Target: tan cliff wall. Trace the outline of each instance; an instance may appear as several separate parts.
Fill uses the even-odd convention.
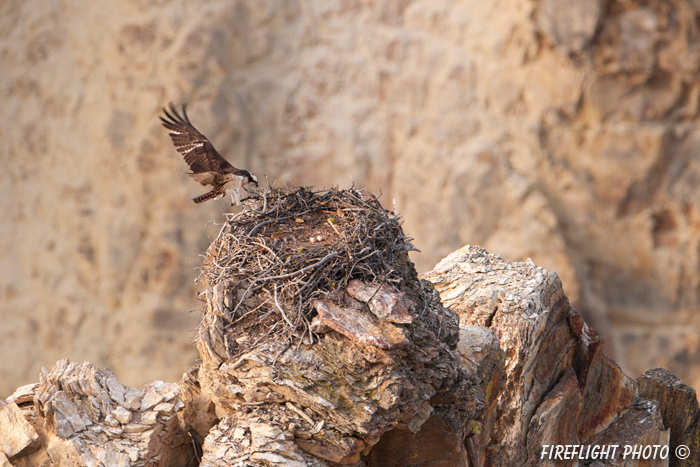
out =
[[[650,367],[665,366],[692,386],[699,386],[700,235],[698,129],[700,38],[697,2],[577,1],[561,12],[556,1],[391,1],[385,2],[137,1],[102,4],[29,0],[0,4],[0,160],[5,168],[0,191],[0,395],[35,379],[40,367],[65,357],[111,367],[123,382],[136,386],[156,378],[175,381],[197,358],[188,340],[196,323],[195,266],[220,227],[206,224],[229,209],[226,201],[196,206],[188,199],[203,191],[185,175],[186,170],[156,118],[161,107],[170,101],[190,103],[190,117],[233,164],[282,183],[368,186],[389,207],[394,198],[405,219],[404,227],[422,253],[413,256],[419,271],[428,271],[439,259],[465,244],[479,244],[509,260],[531,259],[558,273],[572,302],[608,341],[608,350],[633,378]]]

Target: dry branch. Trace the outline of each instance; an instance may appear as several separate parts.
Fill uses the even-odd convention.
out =
[[[227,357],[236,358],[258,345],[269,341],[299,344],[302,340],[313,341],[311,322],[316,313],[311,304],[316,299],[329,300],[340,305],[346,301],[345,291],[349,282],[356,279],[368,282],[391,284],[404,292],[408,279],[397,272],[396,264],[408,265],[407,252],[413,249],[409,239],[403,234],[398,217],[381,206],[376,197],[364,191],[353,188],[346,190],[335,189],[315,191],[305,188],[291,190],[271,188],[246,200],[246,210],[231,216],[208,251],[198,280],[206,291],[217,289],[221,295],[223,315],[228,342]],[[415,281],[415,271],[411,269],[410,278]]]

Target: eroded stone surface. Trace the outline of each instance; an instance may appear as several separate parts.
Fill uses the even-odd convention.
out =
[[[17,405],[13,402],[6,404],[0,400],[0,452],[11,459],[29,454],[39,448],[40,444],[39,437],[34,429],[31,425],[25,418],[22,412]]]
[[[538,267],[530,261],[523,263],[508,262],[480,247],[466,246],[445,258],[426,276],[440,293],[445,304],[457,312],[462,326],[486,326],[498,336],[499,345],[505,352],[506,377],[503,390],[498,394],[497,407],[500,417],[493,421],[493,444],[501,444],[506,449],[490,448],[500,456],[507,456],[510,465],[521,465],[535,460],[533,456],[543,444],[576,444],[587,443],[610,425],[628,416],[636,402],[636,384],[602,351],[601,342],[597,335],[570,306],[557,274]],[[568,419],[561,421],[557,414],[567,412]],[[657,433],[648,436],[662,436]]]
[[[376,346],[383,349],[389,349],[406,345],[408,341],[402,329],[389,323],[370,318],[360,311],[354,309],[341,307],[327,300],[315,300],[311,303],[318,312],[317,321],[314,321],[314,331],[319,332],[325,327],[330,328],[361,344]]]
[[[180,390],[177,384],[155,381],[146,385],[141,389],[126,387],[109,371],[102,371],[87,362],[81,364],[62,360],[51,371],[42,375],[40,383],[36,389],[35,403],[43,419],[52,421],[45,425],[44,449],[35,455],[33,462],[51,456],[63,456],[67,459],[79,457],[83,465],[97,465],[98,461],[106,465],[125,466],[147,465],[156,462],[162,462],[169,465],[188,465],[187,456],[191,446],[188,436],[179,426],[177,414],[185,405],[178,397]],[[170,406],[156,409],[152,402],[170,399]],[[143,396],[147,402],[134,407],[134,401]]]
[[[637,379],[640,397],[659,402],[659,410],[664,425],[670,429],[670,437],[669,444],[670,452],[674,452],[679,445],[683,445],[689,448],[689,454],[687,459],[676,459],[675,465],[682,466],[690,466],[697,465],[700,460],[700,414],[698,407],[697,395],[695,390],[682,382],[679,378],[662,368],[656,368],[647,371]]]
[[[389,285],[383,284],[378,287],[374,284],[366,284],[359,280],[350,280],[347,289],[348,294],[362,302],[368,303],[369,308],[378,318],[395,323],[407,324],[413,322],[413,305],[405,297],[405,293],[399,292]]]
[[[329,465],[304,453],[293,441],[293,435],[286,429],[290,420],[283,418],[272,419],[268,412],[253,409],[248,417],[243,415],[236,417],[225,416],[210,432],[203,443],[203,454],[201,466],[206,467],[257,467],[277,466],[306,467],[325,467]]]

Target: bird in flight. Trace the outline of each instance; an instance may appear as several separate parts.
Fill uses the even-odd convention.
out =
[[[174,106],[170,103],[170,112],[167,108],[162,109],[165,115],[160,117],[164,127],[168,129],[176,150],[181,153],[192,171],[189,175],[196,181],[203,185],[212,187],[211,191],[192,199],[198,204],[211,199],[219,199],[229,194],[231,195],[232,205],[240,205],[242,197],[241,190],[244,186],[250,183],[258,184],[257,178],[245,170],[236,168],[220,155],[209,140],[192,125],[186,113],[186,103],[182,107],[182,117]]]

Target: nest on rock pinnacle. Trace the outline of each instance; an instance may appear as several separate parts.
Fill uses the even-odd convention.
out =
[[[234,358],[261,344],[272,341],[289,345],[312,344],[315,340],[310,323],[316,314],[312,301],[322,299],[343,306],[348,300],[346,292],[349,282],[356,279],[367,283],[391,285],[418,304],[417,274],[407,254],[414,249],[409,238],[404,235],[398,216],[382,207],[376,197],[363,190],[353,188],[342,190],[336,188],[315,191],[302,187],[293,190],[272,188],[245,200],[244,210],[237,214],[230,214],[219,234],[208,250],[198,279],[209,301],[217,301],[224,332],[225,358]],[[211,307],[204,310],[205,315],[218,312]]]

